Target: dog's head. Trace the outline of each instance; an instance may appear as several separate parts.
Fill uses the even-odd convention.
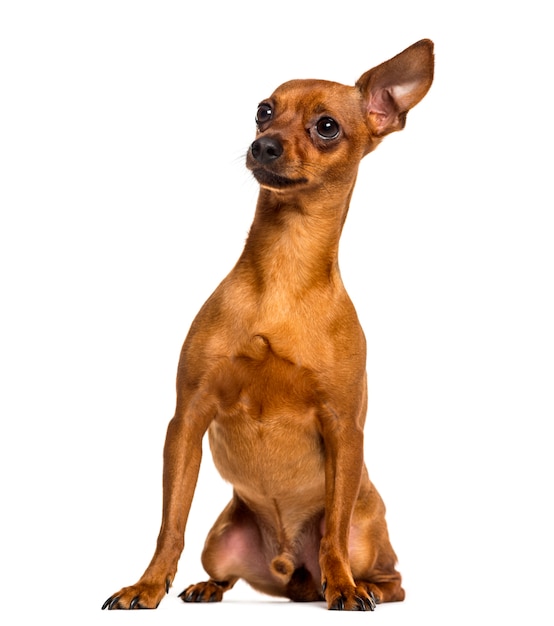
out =
[[[355,180],[358,165],[362,157],[375,149],[385,135],[404,128],[407,114],[426,94],[432,84],[434,67],[433,44],[430,40],[421,40],[393,58],[363,74],[353,87],[334,82],[319,80],[292,80],[278,87],[270,97],[259,104],[256,117],[257,137],[248,150],[247,165],[261,186],[276,190],[284,190],[310,185],[331,185],[335,182]]]

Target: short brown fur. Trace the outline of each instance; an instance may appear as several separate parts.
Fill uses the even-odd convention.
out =
[[[407,112],[425,96],[433,80],[433,43],[424,39],[388,61],[365,73],[353,87],[320,80],[296,80],[283,84],[258,109],[256,139],[248,150],[247,165],[261,186],[254,220],[241,258],[198,313],[184,344],[178,368],[176,412],[168,427],[164,456],[162,524],[154,557],[139,582],[110,596],[103,609],[156,608],[173,581],[184,544],[184,533],[200,466],[203,435],[208,432],[214,461],[223,478],[233,484],[233,497],[207,536],[202,562],[211,579],[187,588],[181,595],[183,601],[218,601],[241,577],[257,590],[296,601],[325,600],[330,609],[373,610],[376,603],[403,600],[404,595],[386,525],[384,504],[369,478],[364,462],[363,433],[367,406],[365,338],[355,311],[342,283],[338,265],[339,241],[361,159],[376,147],[386,134],[404,128]]]

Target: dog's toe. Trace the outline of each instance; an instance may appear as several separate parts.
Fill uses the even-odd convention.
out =
[[[365,598],[358,595],[356,596],[357,608],[353,610],[368,611],[374,611],[376,607],[376,603],[372,597]]]
[[[344,610],[345,606],[345,598],[341,595],[337,597],[330,603],[329,608],[329,610],[340,610],[340,611]]]

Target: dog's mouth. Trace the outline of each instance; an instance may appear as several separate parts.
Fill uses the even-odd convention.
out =
[[[291,178],[279,175],[260,166],[251,169],[253,175],[260,185],[276,189],[283,189],[307,183],[308,179],[303,177],[297,178]]]

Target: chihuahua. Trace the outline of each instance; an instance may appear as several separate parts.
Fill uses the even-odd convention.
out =
[[[404,592],[387,528],[383,501],[368,476],[364,460],[363,434],[367,405],[365,337],[340,275],[338,263],[339,241],[362,158],[375,149],[387,134],[404,128],[408,111],[424,97],[432,84],[434,67],[433,42],[423,39],[391,59],[364,73],[353,87],[324,80],[293,80],[284,84],[257,106],[257,134],[247,153],[246,165],[260,186],[255,216],[241,257],[196,316],[185,341],[178,366],[176,411],[168,427],[164,451],[162,523],[154,556],[138,583],[114,593],[103,605],[102,609],[155,609],[174,581],[201,461],[203,437],[207,431],[214,462],[222,477],[233,485],[233,497],[208,533],[201,559],[209,580],[189,586],[179,595],[184,602],[217,602],[241,578],[260,592],[297,601],[324,601],[330,610],[373,610],[378,603],[404,600]]]

